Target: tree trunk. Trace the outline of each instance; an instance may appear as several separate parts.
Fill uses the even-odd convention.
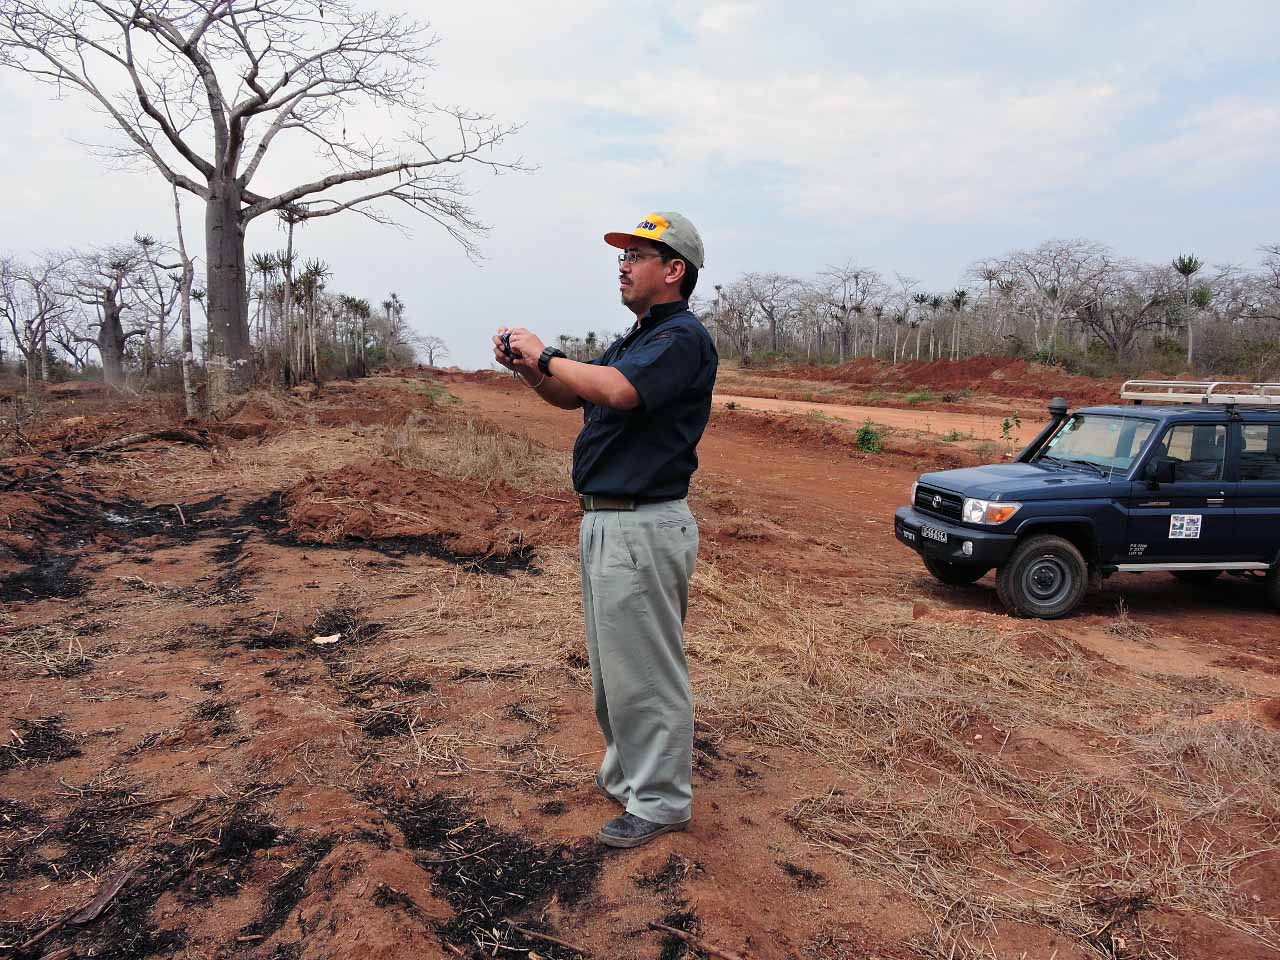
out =
[[[25,361],[25,387],[28,395],[34,394],[35,385],[34,369],[36,345],[32,325],[28,317],[24,322],[24,337],[25,345],[20,343],[18,348],[23,354]]]
[[[103,292],[101,305],[102,316],[96,340],[104,371],[104,380],[109,386],[120,387],[124,386],[124,350],[126,341],[121,322],[122,308],[112,290],[108,289]]]
[[[206,206],[205,228],[207,265],[208,371],[210,408],[215,412],[224,408],[234,398],[248,391],[254,380],[253,361],[249,334],[245,280],[244,227],[241,217],[242,198],[240,189],[231,177],[221,177],[210,180],[210,196]]]
[[[186,252],[178,193],[176,186],[173,191],[178,245],[182,268],[179,290],[180,305],[181,348],[182,352],[181,367],[185,406],[187,417],[193,419],[198,416],[198,407],[192,369],[194,359],[191,324],[191,294],[194,276],[194,264]]]

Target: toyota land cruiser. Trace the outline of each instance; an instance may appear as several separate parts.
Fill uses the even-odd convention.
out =
[[[1049,404],[1050,423],[1012,462],[922,474],[912,486],[910,505],[896,510],[894,528],[896,539],[920,554],[929,573],[951,586],[972,584],[994,568],[999,600],[1017,615],[1050,619],[1065,616],[1079,604],[1089,586],[1116,572],[1167,572],[1183,580],[1204,584],[1225,573],[1261,580],[1271,605],[1280,609],[1280,384],[1128,381],[1120,392],[1130,405],[1088,407],[1068,415],[1067,402],[1057,397]]]

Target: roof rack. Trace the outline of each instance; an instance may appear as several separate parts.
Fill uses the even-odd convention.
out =
[[[1131,380],[1124,383],[1121,389],[1121,399],[1131,400],[1140,405],[1144,402],[1187,403],[1210,405],[1225,405],[1280,406],[1280,383],[1244,383],[1240,382]]]

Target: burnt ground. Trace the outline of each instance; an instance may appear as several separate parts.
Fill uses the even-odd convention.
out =
[[[693,502],[704,537],[688,632],[698,705],[694,828],[633,852],[606,850],[592,838],[615,808],[590,788],[597,751],[574,568],[577,514],[562,485],[494,467],[490,422],[540,439],[521,454],[561,471],[577,422],[491,375],[454,376],[446,385],[420,376],[331,385],[315,397],[258,397],[227,426],[212,451],[160,442],[108,456],[71,451],[130,431],[116,399],[70,410],[53,403],[20,458],[0,463],[0,644],[5,740],[0,745],[0,956],[433,957],[701,957],[707,953],[649,924],[663,923],[727,952],[755,958],[1154,957],[1276,956],[1280,879],[1280,660],[1275,616],[1244,581],[1191,592],[1168,581],[1115,578],[1066,624],[1027,624],[1000,613],[990,582],[947,592],[891,540],[891,515],[918,469],[973,459],[976,452],[897,430],[878,456],[859,451],[850,426],[824,417],[718,410],[705,442]]]

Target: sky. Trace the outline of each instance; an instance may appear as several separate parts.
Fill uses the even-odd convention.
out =
[[[438,38],[424,88],[433,101],[479,111],[521,128],[497,154],[532,169],[496,176],[477,166],[466,175],[472,207],[488,228],[475,261],[428,219],[403,216],[398,230],[348,215],[311,222],[297,234],[299,251],[333,266],[332,288],[380,301],[395,290],[414,329],[445,340],[453,363],[469,369],[491,365],[489,338],[500,324],[528,327],[549,341],[560,335],[623,330],[632,319],[618,301],[615,261],[602,233],[629,229],[651,211],[679,210],[697,224],[707,252],[699,293],[755,270],[811,277],[828,265],[854,263],[915,278],[925,290],[948,291],[965,281],[972,262],[1054,238],[1086,237],[1122,255],[1157,263],[1189,251],[1211,264],[1255,265],[1260,244],[1280,242],[1280,21],[1273,1],[1125,3],[1061,0],[875,0],[829,5],[764,0],[599,2],[590,0],[448,3],[382,0],[377,8],[423,19]],[[0,252],[28,256],[43,250],[123,241],[137,232],[173,236],[168,185],[142,170],[122,170],[98,157],[92,145],[113,142],[103,117],[12,70],[0,70]],[[324,172],[308,144],[282,140],[254,186],[273,192]],[[285,240],[274,218],[260,218],[249,228],[249,251],[281,248]],[[394,118],[370,109],[346,118],[381,137],[395,136]],[[200,209],[184,204],[188,242],[200,237]]]

